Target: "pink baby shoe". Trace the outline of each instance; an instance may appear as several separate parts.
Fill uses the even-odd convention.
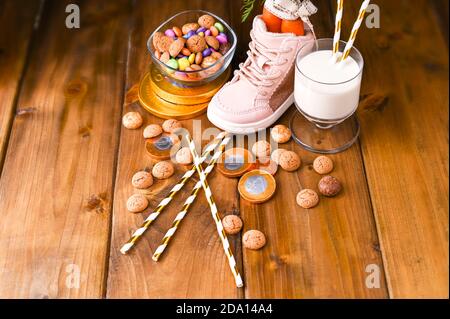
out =
[[[254,21],[251,33],[252,41],[249,45],[248,58],[245,63],[241,63],[239,69],[235,71],[234,78],[221,89],[214,97],[208,106],[208,118],[216,126],[228,132],[236,134],[249,134],[266,128],[273,124],[293,103],[295,58],[298,52],[306,42],[312,43],[314,37],[311,27],[305,25],[305,36],[297,36],[287,33],[270,33],[259,15]]]

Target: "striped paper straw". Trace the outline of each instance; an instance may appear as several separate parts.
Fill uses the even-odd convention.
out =
[[[189,143],[189,146],[194,159],[194,164],[200,178],[200,181],[203,187],[208,203],[210,207],[212,216],[216,225],[217,230],[220,238],[232,272],[236,283],[237,287],[243,287],[243,281],[239,272],[237,268],[237,264],[234,257],[227,237],[222,224],[211,190],[207,182],[206,177],[202,168],[200,159],[197,153],[195,145],[191,138],[187,135],[186,137]]]
[[[366,10],[370,2],[370,0],[365,0],[362,4],[362,5],[360,9],[358,17],[355,23],[354,23],[350,38],[345,47],[341,62],[345,60],[350,54],[351,50],[353,46],[358,32],[364,18]]]
[[[126,254],[135,244],[145,232],[153,222],[157,219],[159,215],[172,200],[173,198],[183,187],[196,171],[195,165],[190,169],[192,170],[187,171],[181,179],[179,183],[174,186],[167,197],[162,200],[159,204],[157,208],[154,212],[150,214],[140,227],[135,231],[127,243],[123,245],[120,251],[122,254]],[[202,157],[202,158],[198,160],[202,163],[205,161],[210,152],[214,151],[221,141],[226,135],[226,133],[222,131],[216,138],[206,149]]]
[[[166,248],[171,239],[177,230],[178,227],[182,220],[188,212],[188,211],[195,200],[199,192],[202,187],[201,181],[198,181],[192,191],[190,196],[186,200],[181,211],[177,215],[172,224],[172,227],[168,230],[159,246],[156,250],[152,257],[153,261],[158,261],[160,257]],[[230,140],[231,140],[232,136],[226,136],[220,145],[218,150],[213,156],[209,165],[205,170],[205,179],[212,171],[216,163],[222,154]]]
[[[337,0],[337,10],[335,22],[335,32],[333,42],[333,56],[335,60],[336,62],[337,60],[337,54],[339,51],[339,43],[340,39],[342,22],[343,12],[343,8],[344,0]]]

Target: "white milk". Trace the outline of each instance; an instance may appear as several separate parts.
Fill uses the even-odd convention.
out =
[[[307,115],[318,119],[330,121],[343,119],[350,116],[358,107],[362,73],[358,64],[350,55],[341,65],[331,62],[332,50],[324,50],[322,51],[316,51],[309,54],[301,59],[296,70],[295,89],[294,95],[297,106]]]

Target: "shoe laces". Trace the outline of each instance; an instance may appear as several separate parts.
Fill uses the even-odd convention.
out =
[[[274,85],[274,81],[282,75],[281,71],[277,70],[271,74],[272,66],[279,66],[288,62],[288,58],[279,62],[279,55],[282,54],[291,52],[292,48],[284,49],[276,49],[268,48],[257,40],[252,30],[250,34],[252,40],[249,44],[250,50],[247,51],[248,59],[239,65],[239,70],[235,71],[236,80],[241,76],[245,78],[253,85],[257,87],[270,87]],[[263,60],[263,64],[259,62]]]

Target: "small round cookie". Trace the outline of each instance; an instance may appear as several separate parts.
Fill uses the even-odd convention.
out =
[[[148,199],[143,195],[141,194],[133,194],[127,201],[127,205],[126,203],[127,209],[128,211],[134,213],[139,213],[143,211],[148,207],[149,203]]]
[[[166,120],[162,125],[162,129],[166,132],[169,133],[173,133],[177,130],[181,128],[182,128],[182,123],[175,119],[168,119],[170,120]]]
[[[253,250],[257,250],[262,248],[266,244],[266,240],[265,235],[261,232],[257,230],[250,230],[246,232],[245,232],[243,236],[243,244],[245,248]]]
[[[175,171],[174,167],[172,163],[168,161],[163,161],[158,163],[153,167],[152,172],[153,176],[158,179],[165,179],[169,178],[173,175]]]
[[[147,189],[153,185],[153,178],[151,174],[151,173],[145,171],[142,171],[135,173],[133,177],[132,178],[132,185],[137,189]]]
[[[179,38],[172,43],[169,48],[169,54],[173,57],[177,57],[180,53],[184,47],[186,40],[183,38]]]
[[[170,60],[170,56],[169,52],[165,52],[163,53],[162,53],[160,58],[158,59],[165,64]]]
[[[202,27],[207,28],[205,29],[210,29],[215,23],[215,18],[210,15],[202,15],[198,20],[198,24]]]
[[[176,162],[183,165],[188,165],[193,163],[193,157],[190,151],[189,147],[182,147],[176,154]]]
[[[162,134],[163,132],[163,131],[160,125],[155,124],[151,124],[146,127],[143,132],[143,135],[145,139],[148,139],[156,137]]]
[[[269,142],[262,140],[255,143],[252,148],[252,153],[259,158],[269,158],[271,154],[271,147]]]
[[[279,165],[279,159],[282,153],[286,152],[288,150],[284,149],[280,149],[282,148],[278,149],[277,149],[272,152],[271,159],[273,161]]]
[[[213,65],[217,62],[217,59],[215,57],[211,56],[206,56],[208,57],[204,57],[202,63],[201,62],[201,67],[205,69],[211,67]]]
[[[205,39],[208,46],[214,48],[212,49],[218,50],[220,46],[220,44],[218,40],[215,37],[211,36],[206,36]],[[215,53],[217,53],[216,51]]]
[[[284,125],[277,125],[271,129],[271,136],[274,141],[281,144],[286,143],[290,140],[292,134],[290,129]]]
[[[197,31],[200,27],[201,26],[197,23],[188,23],[182,26],[182,32],[183,34],[187,34],[191,31]]]
[[[153,37],[153,45],[155,49],[159,52],[159,43],[161,39],[162,35],[163,36],[165,35],[161,32],[156,32]]]
[[[301,164],[301,160],[299,156],[294,152],[290,151],[285,151],[284,153],[283,151],[279,158],[279,165],[285,170],[289,172],[297,171]]]
[[[192,53],[196,53],[201,52],[207,48],[207,44],[205,38],[198,35],[194,35],[188,39],[187,42],[186,46]]]
[[[333,197],[339,194],[339,193],[342,189],[342,185],[340,181],[336,178],[332,176],[328,175],[328,176],[323,177],[319,182],[318,186],[320,193],[328,197]]]
[[[242,223],[242,219],[235,215],[227,215],[229,216],[225,216],[222,220],[222,223],[225,231],[227,234],[232,235],[236,234],[240,232],[243,226],[243,221]]]
[[[313,190],[309,189],[304,189],[298,193],[296,198],[297,204],[303,208],[308,209],[312,208],[318,205],[319,201],[319,197],[317,193]]]
[[[123,126],[128,129],[137,129],[141,127],[143,123],[143,119],[139,112],[129,112],[125,114],[122,119]]]
[[[314,170],[319,174],[323,175],[328,174],[332,171],[333,171],[334,166],[333,162],[329,157],[325,156],[319,156],[314,160],[313,165]]]
[[[175,40],[173,38],[163,35],[162,35],[159,39],[157,43],[157,49],[161,52],[168,52],[171,45]]]

